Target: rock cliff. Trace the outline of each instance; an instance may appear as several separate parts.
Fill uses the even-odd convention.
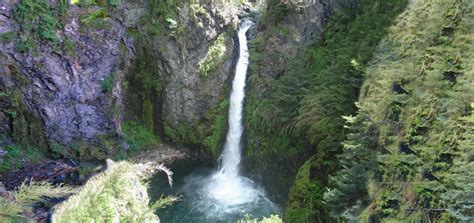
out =
[[[225,87],[231,73],[231,65],[235,47],[233,37],[238,12],[237,7],[220,3],[192,4],[184,1],[171,4],[152,1],[123,1],[119,4],[70,5],[65,1],[52,1],[48,3],[10,0],[0,2],[0,48],[1,64],[0,127],[1,133],[12,137],[17,141],[47,148],[54,144],[65,146],[78,142],[94,142],[103,138],[123,135],[122,124],[130,120],[137,122],[157,134],[164,134],[163,129],[171,130],[203,119],[206,112],[216,107],[226,94]]]

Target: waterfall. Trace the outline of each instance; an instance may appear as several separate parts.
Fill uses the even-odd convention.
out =
[[[230,98],[230,104],[228,116],[229,129],[227,135],[223,153],[222,153],[220,158],[221,164],[220,172],[231,177],[237,177],[239,173],[239,165],[241,158],[241,138],[243,131],[242,120],[243,102],[245,95],[245,85],[248,65],[249,63],[249,55],[248,51],[246,33],[252,24],[247,20],[242,23],[242,24],[239,30],[238,35],[240,49],[239,58],[236,65],[235,74],[232,86],[232,90]]]
[[[187,176],[184,180],[183,185],[178,189],[178,193],[184,194],[183,200],[174,206],[178,214],[173,215],[174,222],[235,222],[247,214],[251,214],[255,217],[269,216],[270,214],[281,213],[281,209],[267,198],[263,188],[258,185],[250,179],[243,176],[239,173],[241,158],[242,147],[241,139],[243,131],[242,119],[243,107],[243,103],[245,95],[245,86],[249,57],[246,34],[252,23],[251,21],[243,20],[238,30],[238,35],[240,51],[238,60],[235,69],[235,75],[232,83],[232,87],[228,119],[229,127],[223,151],[219,159],[219,169],[209,171],[196,169],[195,172]]]
[[[239,175],[239,166],[241,159],[241,138],[243,131],[242,121],[243,103],[245,95],[245,86],[249,57],[246,34],[253,22],[245,19],[240,26],[238,33],[239,44],[240,48],[238,61],[237,61],[230,99],[229,117],[228,115],[229,128],[223,152],[220,158],[220,169],[212,176],[212,180],[209,187],[209,191],[213,197],[215,199],[226,205],[234,205],[252,202],[262,193],[255,188],[250,180]]]

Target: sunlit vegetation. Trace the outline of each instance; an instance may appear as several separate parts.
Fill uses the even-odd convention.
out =
[[[73,193],[75,190],[69,187],[59,185],[53,186],[51,183],[37,182],[26,183],[21,184],[14,192],[7,192],[0,197],[0,222],[22,222],[31,221],[34,219],[29,219],[25,216],[32,216],[32,213],[34,206],[40,203],[47,206],[51,206],[50,198],[59,198],[67,196]]]
[[[264,217],[260,219],[256,219],[252,218],[249,214],[242,219],[237,222],[238,223],[283,223],[283,220],[277,215],[272,215],[269,217]]]
[[[339,167],[337,159],[334,155],[341,152],[342,148],[341,144],[345,137],[344,121],[341,116],[353,113],[356,109],[354,105],[363,77],[364,68],[371,59],[379,42],[394,19],[405,7],[406,1],[394,0],[390,1],[361,1],[356,5],[347,5],[332,15],[326,27],[322,38],[304,49],[294,58],[288,58],[285,53],[267,47],[268,40],[275,36],[290,38],[283,30],[276,31],[272,29],[280,29],[278,24],[287,16],[294,12],[293,8],[275,1],[270,3],[271,7],[263,17],[263,25],[264,33],[260,33],[251,43],[251,64],[252,70],[251,85],[266,89],[263,100],[251,87],[246,108],[246,130],[250,136],[247,154],[258,159],[271,156],[277,159],[294,160],[301,165],[302,161],[297,159],[312,154],[314,155],[301,167],[290,192],[288,204],[284,217],[287,222],[328,221],[329,217],[322,199],[327,182],[327,175]],[[284,71],[276,75],[276,79],[265,77],[260,73],[265,66],[280,69]]]
[[[171,204],[178,199],[175,197],[164,197],[153,203],[150,202],[150,198],[148,197],[146,180],[156,171],[162,171],[168,174],[171,183],[171,172],[164,166],[151,163],[143,164],[134,164],[126,162],[115,162],[108,160],[107,170],[93,177],[81,188],[79,192],[55,208],[52,217],[52,221],[60,223],[89,222],[158,222],[159,218],[154,213],[156,209],[164,207]]]
[[[223,33],[216,38],[209,48],[208,51],[207,55],[199,62],[199,71],[202,76],[207,76],[210,72],[218,67],[224,61],[226,54],[227,47],[226,46],[226,33]]]
[[[380,43],[376,55],[366,70],[364,76],[366,80],[362,88],[357,115],[346,118],[351,133],[344,143],[344,152],[339,158],[344,168],[330,179],[335,188],[326,193],[325,198],[333,216],[348,220],[370,221],[368,219],[385,222],[403,219],[407,221],[444,222],[473,221],[474,205],[473,200],[474,188],[472,184],[474,168],[472,156],[474,88],[472,86],[474,76],[473,69],[474,42],[473,33],[474,27],[472,22],[474,5],[471,1],[453,0],[432,2],[428,1],[414,1],[389,30],[389,35]]]

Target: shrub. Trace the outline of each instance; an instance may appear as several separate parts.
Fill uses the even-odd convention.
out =
[[[114,162],[108,159],[107,170],[93,177],[82,187],[80,191],[58,206],[53,209],[52,222],[59,223],[63,222],[67,223],[84,222],[158,222],[159,218],[154,213],[155,209],[165,207],[178,199],[172,196],[163,198],[150,205],[150,198],[148,197],[146,180],[157,170],[163,171],[168,175],[170,186],[172,172],[162,165],[158,165],[153,163],[141,164],[133,164],[125,161],[119,162]]]

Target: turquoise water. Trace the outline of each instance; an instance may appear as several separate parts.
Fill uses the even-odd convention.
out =
[[[266,198],[265,194],[263,194],[263,189],[254,183],[250,179],[244,178],[246,183],[261,190],[262,194],[250,203],[235,205],[223,205],[216,200],[214,200],[208,196],[208,189],[206,188],[215,169],[201,164],[195,161],[181,161],[170,167],[174,173],[173,177],[174,181],[174,188],[169,188],[165,174],[159,173],[151,180],[149,193],[153,200],[157,199],[162,195],[172,195],[181,196],[181,199],[173,205],[164,209],[157,210],[157,213],[162,223],[214,223],[212,222],[220,223],[235,222],[248,214],[255,218],[275,214],[281,215],[281,211],[278,206]]]

